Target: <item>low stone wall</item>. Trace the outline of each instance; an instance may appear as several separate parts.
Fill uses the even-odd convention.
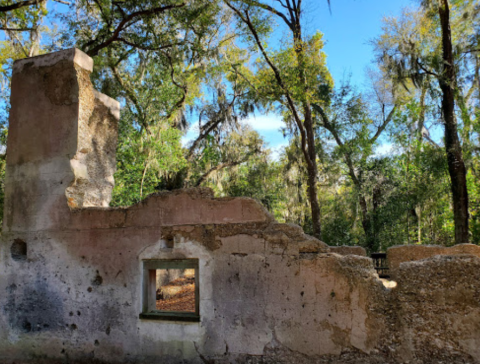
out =
[[[423,260],[402,263],[398,269],[396,277],[398,285],[392,292],[387,319],[389,323],[390,333],[385,343],[389,349],[402,363],[477,363],[480,359],[480,283],[480,258],[473,256],[460,255],[454,256],[437,255]],[[462,251],[466,247],[459,247]]]
[[[448,247],[429,245],[412,245],[396,246],[392,247],[387,250],[387,258],[390,271],[390,275],[392,279],[396,279],[397,273],[399,268],[402,263],[406,262],[422,260],[428,258],[438,255],[471,255],[480,257],[480,246],[469,244],[461,244],[450,247]]]

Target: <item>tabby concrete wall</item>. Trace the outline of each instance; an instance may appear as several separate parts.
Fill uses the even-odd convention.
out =
[[[404,362],[442,363],[475,363],[480,361],[480,281],[480,258],[473,255],[437,255],[425,259],[402,263],[397,271],[397,288],[391,291],[388,326],[392,328],[386,343],[392,353]]]
[[[423,260],[438,255],[472,255],[480,258],[480,246],[472,244],[460,244],[451,247],[447,247],[432,245],[412,245],[396,246],[392,247],[387,250],[387,259],[392,279],[396,279],[400,267],[402,263],[407,262]]]
[[[215,199],[209,189],[193,189],[155,194],[136,205],[126,208],[108,208],[115,164],[114,147],[119,107],[118,103],[94,91],[88,77],[93,62],[86,55],[75,49],[15,62],[13,73],[7,167],[4,230],[0,245],[0,363],[172,363],[287,362],[310,363],[328,360],[364,362],[401,362],[410,358],[424,358],[422,347],[412,335],[423,329],[410,309],[420,300],[422,282],[412,287],[400,279],[397,290],[384,289],[369,258],[356,255],[338,255],[322,242],[304,234],[298,226],[278,223],[256,201],[245,198]],[[200,322],[159,321],[142,319],[142,265],[145,260],[195,258],[199,260]],[[477,313],[480,303],[473,298],[464,302],[461,310],[454,305],[434,306],[440,315],[448,308],[454,334],[436,336],[443,348],[433,354],[437,356],[477,361],[479,342],[475,316],[465,330],[460,317],[465,312]],[[454,277],[441,277],[449,282],[444,285],[432,275],[432,295],[445,295],[454,282]],[[479,273],[471,269],[471,276],[464,277],[465,292],[476,298]],[[439,269],[436,261],[426,261],[419,265],[411,264],[410,272]],[[477,257],[467,261],[463,258],[450,258],[458,267],[477,266]],[[425,327],[436,327],[439,319],[422,310]]]

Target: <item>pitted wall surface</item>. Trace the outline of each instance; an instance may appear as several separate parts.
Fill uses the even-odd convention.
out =
[[[472,244],[460,244],[451,247],[447,247],[431,245],[414,245],[396,246],[392,247],[387,250],[387,258],[391,276],[395,278],[397,275],[402,263],[422,260],[439,255],[472,255],[480,258],[480,246]]]
[[[397,289],[385,289],[362,248],[333,248],[306,234],[296,225],[277,223],[258,202],[247,198],[214,198],[211,190],[203,188],[158,193],[131,207],[108,209],[115,168],[115,148],[119,103],[94,91],[88,77],[92,69],[91,59],[74,49],[15,62],[12,86],[12,107],[8,145],[4,231],[0,245],[0,363],[72,363],[353,363],[429,363],[436,358],[450,363],[478,363],[480,340],[478,333],[480,303],[478,295],[479,259],[472,256],[434,258],[400,265]],[[200,322],[159,321],[139,318],[142,311],[143,262],[150,260],[189,259],[199,259]],[[461,280],[444,272],[462,274]]]

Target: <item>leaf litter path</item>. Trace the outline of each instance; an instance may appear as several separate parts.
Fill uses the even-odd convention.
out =
[[[162,286],[162,291],[164,292],[165,298],[156,301],[156,310],[166,311],[195,312],[195,282],[193,277],[181,277],[171,282],[166,285]]]

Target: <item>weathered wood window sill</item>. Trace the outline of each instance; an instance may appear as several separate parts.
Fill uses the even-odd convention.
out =
[[[200,322],[200,316],[194,313],[178,312],[151,312],[147,313],[141,313],[139,316],[140,319],[145,320],[156,320],[169,321],[192,322]]]

